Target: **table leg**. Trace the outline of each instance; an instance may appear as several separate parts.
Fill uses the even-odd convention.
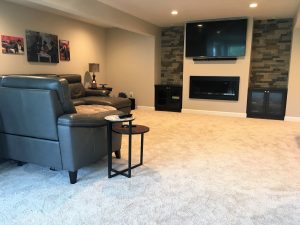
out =
[[[108,122],[107,129],[107,137],[108,139],[107,144],[108,144],[107,148],[108,156],[108,178],[109,178],[113,177],[111,176],[112,166],[112,123],[110,122]]]
[[[144,139],[144,135],[142,132],[141,137],[141,147],[140,151],[141,149],[140,154],[140,164],[143,165],[143,151]]]
[[[128,176],[130,179],[131,175],[131,157],[132,141],[132,121],[129,121],[129,138],[128,153]]]

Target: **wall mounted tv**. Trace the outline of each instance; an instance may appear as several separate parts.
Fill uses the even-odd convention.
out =
[[[186,57],[190,57],[196,59],[230,59],[245,56],[246,49],[247,19],[234,19],[230,20],[219,20],[203,21],[187,23],[186,26]]]

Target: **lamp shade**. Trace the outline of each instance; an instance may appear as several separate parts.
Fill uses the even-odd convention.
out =
[[[89,63],[89,72],[99,72],[99,64],[95,63]]]

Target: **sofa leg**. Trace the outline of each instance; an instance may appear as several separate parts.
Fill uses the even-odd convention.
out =
[[[114,152],[117,159],[120,159],[121,157],[121,150],[116,151]]]
[[[70,182],[71,184],[75,184],[77,181],[77,172],[79,171],[73,171],[75,172],[69,171],[69,176]]]

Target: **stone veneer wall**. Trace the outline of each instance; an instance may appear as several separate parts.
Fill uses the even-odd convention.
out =
[[[171,27],[163,28],[161,34],[161,84],[177,84],[182,85],[183,79],[183,68],[184,46],[184,26],[177,27]]]
[[[259,88],[287,88],[288,82],[289,65],[290,59],[291,42],[293,26],[293,19],[273,19],[271,20],[258,20],[254,21],[253,36],[251,59],[250,76],[250,87]]]

